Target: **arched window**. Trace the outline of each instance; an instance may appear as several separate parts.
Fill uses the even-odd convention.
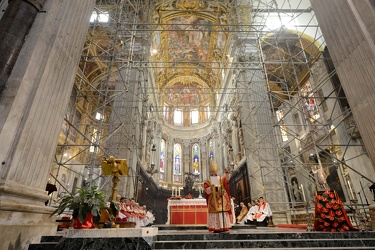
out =
[[[199,111],[196,109],[192,110],[191,111],[191,124],[195,124],[199,123]]]
[[[183,124],[182,123],[182,110],[178,109],[175,109],[174,112],[174,124],[179,125]]]
[[[181,182],[182,178],[181,177],[181,157],[182,150],[181,149],[181,144],[176,143],[175,145],[174,143],[174,153],[173,170],[174,182]]]
[[[164,180],[165,178],[164,171],[166,170],[164,169],[165,163],[164,161],[165,157],[165,141],[166,140],[162,139],[160,145],[160,159],[159,164],[160,180]]]
[[[193,173],[195,174],[199,174],[200,172],[200,150],[199,145],[195,143],[192,147],[192,157]]]

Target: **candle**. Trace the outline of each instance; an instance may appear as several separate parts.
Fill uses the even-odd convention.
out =
[[[178,196],[180,196],[180,188],[178,188]]]
[[[175,196],[175,187],[172,187],[172,196]]]
[[[355,199],[354,195],[353,190],[350,184],[350,181],[349,180],[347,181],[351,196],[351,199],[355,200],[353,199]]]
[[[301,188],[304,202],[306,202],[306,198],[304,190],[302,183],[300,187]]]

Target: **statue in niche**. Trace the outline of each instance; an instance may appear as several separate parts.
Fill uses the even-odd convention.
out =
[[[295,201],[299,202],[302,201],[301,196],[300,189],[299,191],[298,181],[296,177],[294,177],[291,179],[293,195]]]
[[[318,186],[323,190],[328,190],[330,189],[328,184],[327,183],[326,178],[327,180],[327,176],[322,166],[318,165],[314,165],[311,169],[311,170],[313,174],[316,174],[316,178],[319,185]]]

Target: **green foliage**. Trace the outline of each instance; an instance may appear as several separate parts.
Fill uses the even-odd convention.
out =
[[[92,213],[93,217],[93,221],[96,225],[99,222],[101,214],[99,211],[105,207],[104,192],[96,186],[89,187],[89,186],[78,190],[75,196],[71,195],[67,195],[62,199],[60,204],[58,207],[51,215],[59,215],[63,213],[67,208],[73,211],[73,217],[74,219],[78,217],[81,223],[85,220],[87,213]]]

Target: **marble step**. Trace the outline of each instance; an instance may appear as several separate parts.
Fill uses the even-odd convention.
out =
[[[58,243],[63,237],[64,236],[60,236],[56,235],[57,236],[42,236],[41,239],[40,243],[41,242],[53,242]]]
[[[97,238],[63,238],[58,242],[42,242],[42,241],[55,240],[58,238],[51,237],[45,236],[41,238],[43,238],[40,243],[36,243],[30,244],[28,250],[78,250],[76,249],[95,250],[101,249],[116,250],[133,249],[142,250],[152,250],[151,243],[145,241],[145,239],[141,237],[119,237],[111,238],[113,237]]]
[[[168,241],[163,241],[157,240],[154,244],[154,249],[212,249],[210,248],[219,249],[242,248],[256,248],[285,249],[289,248],[294,249],[298,248],[303,249],[313,248],[320,249],[324,248],[325,249],[329,248],[336,249],[359,249],[359,247],[365,247],[362,249],[375,249],[375,238],[358,238],[356,239],[276,239],[272,240],[268,239],[244,240],[227,239],[215,240],[184,240],[178,241],[174,240]]]
[[[265,233],[259,233],[252,231],[237,232],[223,233],[211,233],[207,231],[202,231],[194,233],[190,232],[184,233],[180,231],[175,233],[171,232],[168,234],[160,234],[156,237],[158,241],[176,241],[197,240],[195,241],[204,240],[268,240],[293,239],[303,239],[310,240],[318,239],[322,240],[327,239],[351,239],[355,240],[359,238],[364,238],[375,239],[375,232],[347,232],[341,233],[319,232],[304,232],[294,233],[296,232],[282,233],[273,232]]]
[[[374,250],[374,247],[370,246],[371,247],[340,247],[340,250],[342,249],[345,250]],[[301,248],[297,247],[298,248],[291,248],[294,250],[322,250],[322,248],[320,247],[305,247]],[[215,248],[215,250],[236,250],[239,248]],[[285,250],[285,248],[277,249],[279,248],[260,248],[263,250]],[[338,250],[337,247],[325,247],[324,250]],[[195,250],[204,250],[206,249],[201,249],[195,248]],[[178,249],[167,249],[170,250],[180,250]]]
[[[46,250],[55,249],[58,244],[58,242],[39,242],[41,243],[31,244],[29,245],[28,250]]]
[[[31,250],[39,250],[54,249],[63,238],[62,236],[42,236],[40,242],[41,243],[31,244],[30,244],[28,249]]]

